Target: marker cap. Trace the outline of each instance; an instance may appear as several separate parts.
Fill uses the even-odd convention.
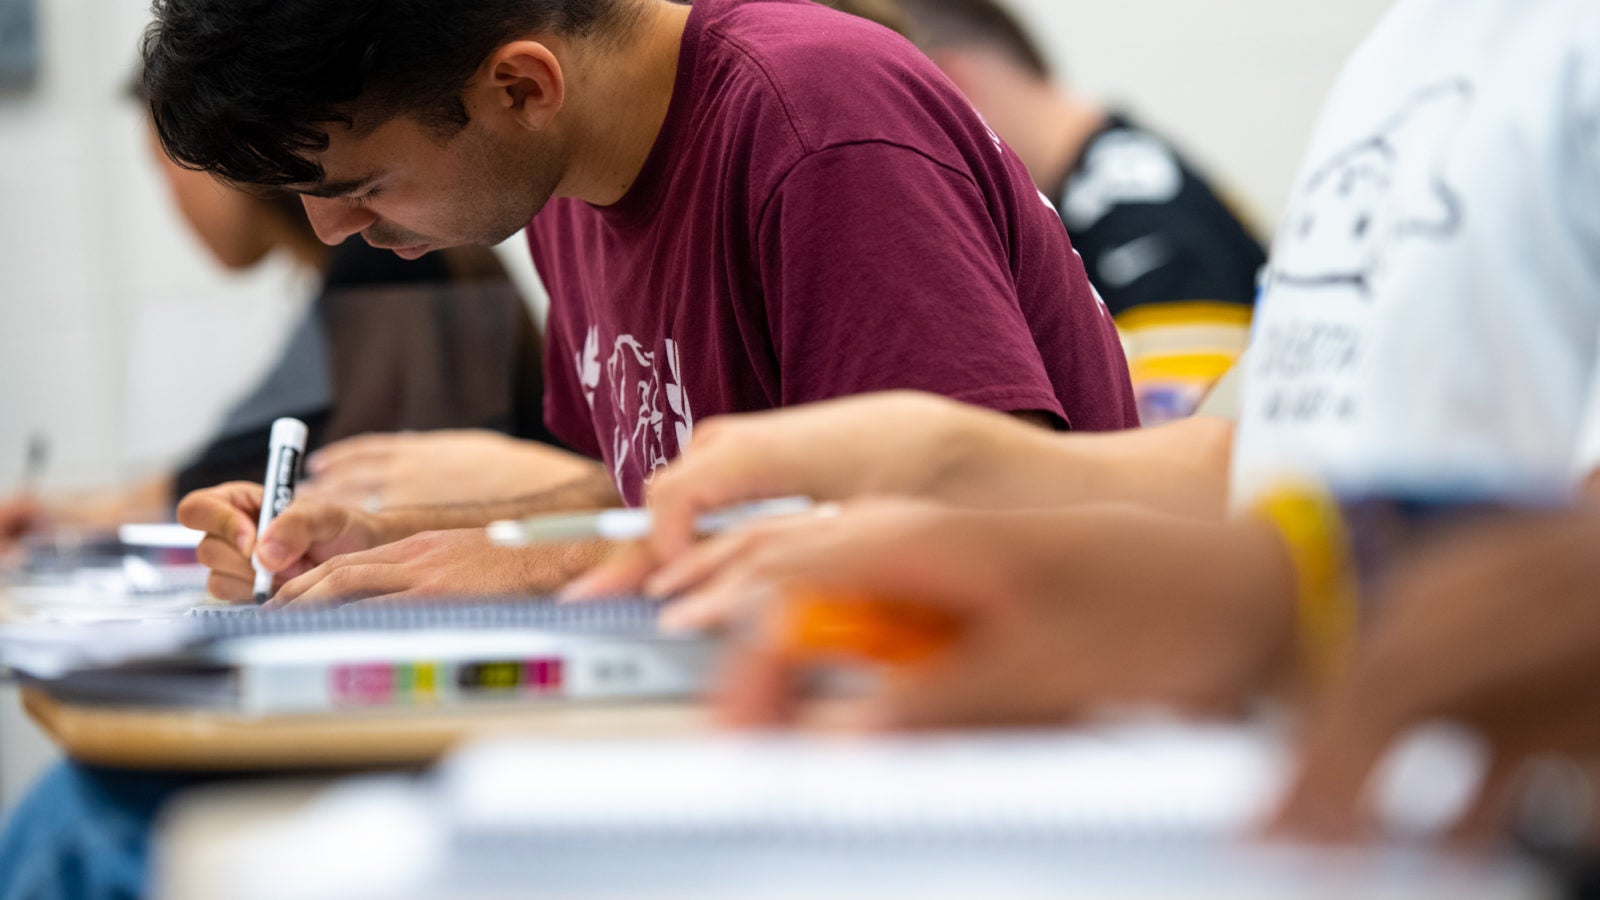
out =
[[[305,423],[297,419],[287,417],[276,420],[272,427],[269,443],[273,446],[289,446],[303,452],[308,439],[308,428]]]

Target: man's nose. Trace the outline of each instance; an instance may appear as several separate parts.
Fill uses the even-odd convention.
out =
[[[342,200],[320,198],[302,194],[302,199],[310,222],[318,238],[328,245],[337,246],[352,236],[360,233],[376,222],[377,216],[371,211]]]

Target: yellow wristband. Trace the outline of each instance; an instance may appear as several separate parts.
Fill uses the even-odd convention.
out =
[[[1359,616],[1357,583],[1351,558],[1350,542],[1339,507],[1326,492],[1310,485],[1290,483],[1272,490],[1255,505],[1253,513],[1274,526],[1288,549],[1296,579],[1298,637],[1305,668],[1315,684],[1321,684],[1339,673],[1354,643]]]

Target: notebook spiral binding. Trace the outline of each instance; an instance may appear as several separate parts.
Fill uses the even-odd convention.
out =
[[[567,605],[546,600],[502,598],[459,602],[438,601],[422,605],[394,606],[364,606],[358,603],[328,610],[297,612],[203,608],[190,612],[204,640],[358,631],[407,631],[429,629],[533,629],[598,634],[655,631],[661,601],[630,599]]]

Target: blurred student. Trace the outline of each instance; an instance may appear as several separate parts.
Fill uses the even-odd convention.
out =
[[[598,459],[586,481],[523,502],[372,513],[346,505],[300,502],[260,537],[258,559],[289,582],[340,556],[337,579],[326,568],[285,590],[283,601],[330,602],[340,597],[536,592],[556,586],[597,559],[595,547],[527,551],[489,547],[478,527],[493,519],[563,508],[632,504],[705,418],[896,387],[929,390],[1054,427],[1093,432],[1138,424],[1125,363],[1113,324],[1020,160],[995,141],[971,107],[912,45],[880,28],[800,0],[703,0],[690,7],[664,0],[554,0],[457,4],[434,0],[394,9],[329,2],[240,8],[220,0],[164,0],[146,43],[147,82],[166,149],[180,160],[237,182],[283,186],[300,192],[321,237],[336,242],[356,234],[409,258],[461,243],[494,243],[523,228],[551,300],[546,417],[562,442]],[[247,595],[259,488],[237,483],[186,499],[179,518],[211,535],[201,550],[219,596]]]
[[[571,589],[576,597],[638,588],[681,597],[670,617],[680,627],[713,627],[754,604],[768,617],[786,614],[778,598],[796,589],[911,600],[944,610],[966,627],[949,658],[866,697],[857,711],[863,725],[893,727],[1061,721],[1109,704],[1163,704],[1196,711],[1233,710],[1266,691],[1326,684],[1367,615],[1380,630],[1388,619],[1353,583],[1358,573],[1380,585],[1382,573],[1360,564],[1339,533],[1382,541],[1337,507],[1360,496],[1591,502],[1600,498],[1600,214],[1585,198],[1600,185],[1600,7],[1574,0],[1529,6],[1509,0],[1402,1],[1357,52],[1329,98],[1273,253],[1247,374],[1244,417],[1232,441],[1225,423],[1194,420],[1134,434],[1080,437],[1028,433],[1001,419],[929,397],[894,395],[706,424],[685,460],[658,479],[651,496],[659,531]],[[739,677],[729,678],[729,707],[741,721],[773,722],[793,715],[800,663],[781,642],[782,629],[757,630]],[[796,492],[830,500],[901,493],[917,499],[860,501],[836,515],[772,523],[696,545],[689,534],[694,513],[741,500]]]
[[[176,470],[121,487],[59,497],[16,496],[0,504],[0,550],[29,533],[53,527],[104,528],[128,521],[168,519],[177,500],[191,491],[235,479],[259,480],[266,465],[267,436],[273,418],[291,414],[309,422],[312,448],[373,431],[481,427],[532,439],[550,440],[542,421],[541,346],[537,328],[501,265],[486,248],[463,248],[412,262],[351,239],[331,248],[318,240],[299,199],[287,193],[253,194],[223,186],[210,176],[175,164],[161,150],[150,132],[157,166],[183,219],[218,264],[233,270],[247,270],[277,252],[320,276],[317,292],[272,369],[229,410],[213,438]],[[519,492],[529,492],[571,474],[557,450],[518,454],[523,472],[509,466]],[[434,454],[433,478],[454,474],[439,471],[440,460],[494,440],[486,434],[447,432],[429,436]],[[361,499],[382,495],[369,483]],[[456,477],[448,481],[459,489],[469,488]],[[392,502],[414,499],[404,494],[387,498]]]
[[[1217,379],[1232,366],[1246,342],[1265,252],[1251,230],[1196,167],[1173,144],[1122,111],[1113,110],[1061,81],[1034,37],[999,0],[835,0],[830,5],[907,33],[961,90],[1000,137],[1024,160],[1037,186],[1057,207],[1091,280],[1117,318],[1128,356],[1143,423],[1152,425],[1189,415]]]

